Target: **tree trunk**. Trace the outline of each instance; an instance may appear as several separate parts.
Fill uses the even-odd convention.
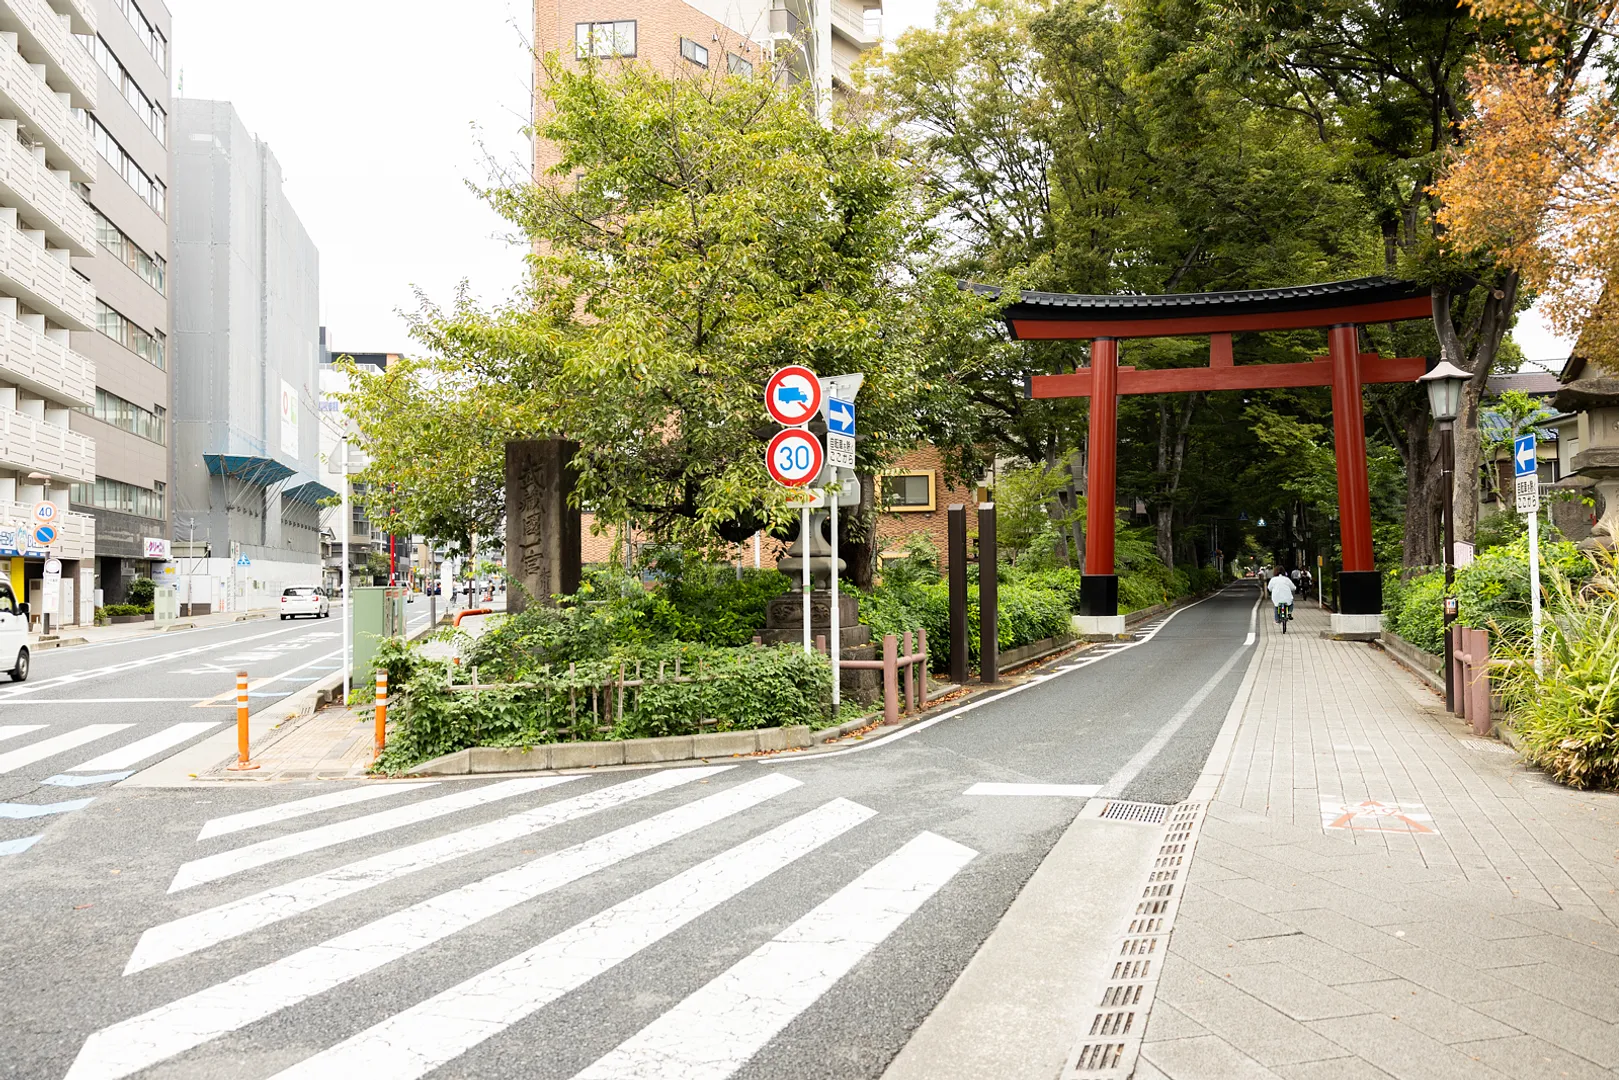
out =
[[[864,592],[872,589],[881,545],[876,534],[877,520],[875,501],[876,477],[862,474],[859,478],[861,487],[860,504],[850,512],[839,512],[839,553],[846,567],[841,577]]]
[[[1439,460],[1439,438],[1426,413],[1413,411],[1405,417],[1404,446],[1407,474],[1407,494],[1403,541],[1403,567],[1408,568],[1432,566],[1442,562],[1442,517],[1438,511],[1442,497],[1442,464]]]
[[[1189,394],[1179,405],[1172,405],[1169,398],[1161,398],[1157,466],[1160,493],[1156,508],[1155,548],[1159,557],[1171,571],[1175,564],[1174,525],[1174,500],[1183,470],[1189,426],[1197,399],[1197,394]]]
[[[1443,358],[1470,372],[1455,427],[1455,451],[1453,515],[1455,539],[1470,543],[1475,539],[1478,512],[1482,442],[1478,426],[1480,402],[1515,307],[1519,275],[1510,271],[1498,287],[1483,286],[1481,306],[1464,331],[1455,325],[1453,296],[1447,286],[1433,287],[1433,319]]]
[[[1071,505],[1078,509],[1080,497],[1086,492],[1085,462],[1084,454],[1073,454],[1069,460],[1069,478],[1068,491]],[[1071,525],[1075,546],[1075,567],[1084,570],[1086,554],[1086,540],[1084,515],[1076,512]]]

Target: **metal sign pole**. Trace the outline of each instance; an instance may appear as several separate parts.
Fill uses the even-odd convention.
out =
[[[1538,508],[1529,514],[1529,545],[1534,667],[1537,678],[1543,676],[1543,665],[1541,647],[1541,630],[1542,618],[1539,581],[1540,567],[1538,532]]]
[[[801,581],[803,616],[803,650],[808,655],[812,650],[811,615],[811,577],[809,564],[810,550],[810,524],[811,512],[807,505],[802,512],[801,537]]]
[[[840,493],[829,492],[830,539],[830,558],[831,566],[830,589],[831,623],[829,635],[832,670],[832,687],[831,692],[832,714],[835,719],[841,706],[840,667],[841,648],[840,633],[841,619],[839,605],[840,588],[838,566],[838,505]]]
[[[343,676],[343,708],[347,707],[351,691],[352,601],[350,583],[350,544],[351,516],[349,506],[348,439],[346,431],[341,440],[340,460],[341,478],[341,516],[342,538],[341,573],[341,592],[343,608],[342,654]]]

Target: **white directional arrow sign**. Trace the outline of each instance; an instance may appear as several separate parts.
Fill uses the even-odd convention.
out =
[[[1520,477],[1536,473],[1536,439],[1533,433],[1525,435],[1517,436],[1514,441],[1514,458],[1515,474]]]

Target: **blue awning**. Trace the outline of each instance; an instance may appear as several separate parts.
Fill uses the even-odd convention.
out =
[[[294,475],[295,470],[271,458],[248,455],[204,454],[204,460],[211,474],[230,477],[249,483],[267,487]]]
[[[285,490],[281,493],[284,499],[316,506],[323,499],[334,497],[338,494],[335,490],[317,481],[310,481]]]

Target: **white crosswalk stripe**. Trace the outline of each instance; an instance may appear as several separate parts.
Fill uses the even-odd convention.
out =
[[[286,881],[151,925],[134,946],[123,974],[157,988],[186,976],[148,970],[211,949],[204,963],[226,968],[199,989],[103,1027],[85,1039],[66,1080],[118,1080],[159,1067],[193,1073],[235,1041],[218,1041],[274,1017],[304,1050],[275,1062],[277,1080],[402,1080],[470,1068],[472,1051],[503,1053],[505,1040],[562,1039],[564,1032],[527,1020],[619,968],[638,978],[641,964],[668,970],[670,949],[702,948],[685,927],[718,927],[732,905],[789,904],[797,920],[697,989],[683,982],[665,1013],[603,1020],[618,1025],[577,1080],[722,1080],[738,1072],[863,963],[892,963],[883,944],[926,925],[914,916],[978,856],[974,850],[931,832],[872,832],[877,811],[844,798],[813,799],[801,781],[777,770],[745,781],[736,764],[719,764],[610,777],[549,777],[461,786],[439,782],[346,788],[207,820],[198,842],[244,833],[254,842],[183,865],[175,880],[195,884],[287,859],[290,866],[348,838],[370,846],[347,862],[288,873]],[[398,987],[447,958],[487,957],[446,984],[427,985],[381,1015],[314,1039],[301,1027],[313,1017],[340,1017],[381,978]],[[425,821],[494,802],[521,791],[541,793],[537,803],[427,837],[389,838],[405,819]],[[570,834],[560,849],[516,856],[517,843],[566,825]],[[284,823],[319,812],[350,817],[275,837]],[[558,797],[542,789],[564,780],[583,781],[588,790]],[[392,795],[410,802],[378,813],[365,804]],[[802,889],[824,878],[826,889],[801,902]],[[591,905],[555,925],[545,915]],[[30,839],[0,845],[0,854],[27,849]],[[590,822],[610,811],[617,821],[592,829]],[[554,909],[540,898],[567,888]],[[378,898],[361,905],[345,900],[363,892]],[[594,888],[617,894],[590,905]],[[311,915],[319,935],[302,930]],[[529,923],[547,929],[524,938]]]
[[[355,839],[395,829],[571,781],[574,777],[538,777],[505,781],[260,842],[188,862],[180,867],[168,891],[172,893],[275,862]]]
[[[923,833],[870,869],[774,938],[584,1071],[574,1080],[722,1080],[735,1072],[893,932],[977,855],[972,849],[931,833]]]
[[[422,901],[339,936],[94,1033],[86,1041],[69,1072],[68,1080],[117,1080],[233,1031],[425,948],[479,922],[578,879],[730,817],[800,785],[799,781],[774,773]]]
[[[30,724],[28,725],[0,725],[0,741],[18,737],[46,726],[41,724]]]
[[[8,773],[103,738],[132,726],[127,723],[113,724],[91,724],[0,754],[0,774]]]
[[[873,816],[875,811],[840,798],[733,848],[603,912],[508,960],[278,1075],[277,1080],[353,1077],[400,1080],[424,1075],[677,930],[724,901]]]
[[[270,889],[155,927],[143,933],[124,971],[126,975],[200,950],[397,878],[652,794],[716,775],[732,765],[664,771],[374,856]]]
[[[366,785],[276,804],[266,807],[211,819],[205,822],[197,837],[199,841],[226,834],[293,819],[372,800],[397,796],[415,790],[436,786],[436,781]]]
[[[87,772],[119,770],[136,766],[145,760],[219,726],[219,721],[176,723],[153,734],[105,753],[71,768],[68,772]]]

